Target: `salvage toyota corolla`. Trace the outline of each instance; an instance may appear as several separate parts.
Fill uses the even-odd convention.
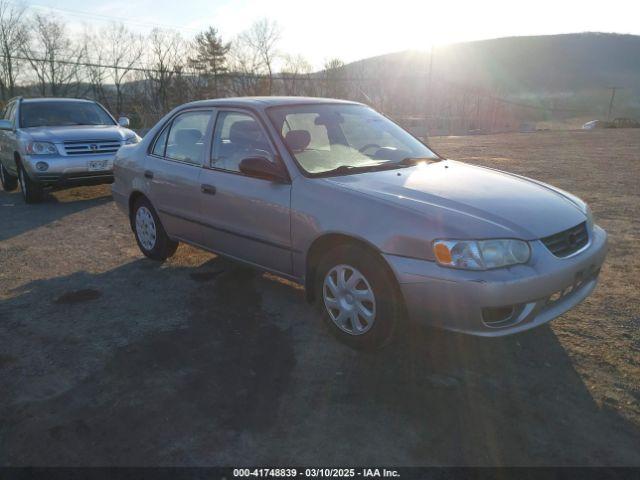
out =
[[[309,301],[316,301],[329,327],[340,339],[355,347],[370,348],[388,343],[402,319],[481,336],[498,336],[519,332],[543,324],[569,310],[593,291],[606,253],[607,234],[595,224],[588,206],[576,197],[551,186],[513,174],[444,159],[387,118],[359,103],[326,99],[269,97],[199,101],[176,108],[158,123],[139,144],[122,146],[115,159],[113,196],[129,217],[140,250],[151,259],[164,260],[174,253],[179,242],[185,242],[281,275],[305,285]]]

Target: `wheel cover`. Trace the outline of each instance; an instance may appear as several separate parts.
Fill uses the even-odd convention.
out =
[[[148,208],[144,206],[142,206],[137,209],[135,222],[136,226],[136,234],[141,244],[147,251],[151,251],[154,247],[156,242],[156,225],[153,216]]]
[[[375,296],[370,284],[363,274],[353,266],[342,264],[334,267],[326,274],[323,285],[323,299],[328,315],[338,328],[351,335],[362,335],[373,327],[376,317],[376,303]]]

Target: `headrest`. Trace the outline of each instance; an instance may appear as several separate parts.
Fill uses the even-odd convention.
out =
[[[261,132],[257,123],[253,120],[243,120],[232,123],[229,134],[229,139],[231,143],[253,143],[261,140]]]
[[[291,130],[287,132],[285,138],[285,142],[290,149],[295,153],[298,153],[305,150],[309,145],[311,140],[310,133],[306,130]]]
[[[183,129],[176,132],[176,143],[182,145],[191,144],[195,144],[201,140],[202,136],[201,132],[197,129]]]

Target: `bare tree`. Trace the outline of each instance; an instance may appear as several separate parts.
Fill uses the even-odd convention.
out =
[[[28,38],[25,17],[25,8],[19,5],[14,4],[8,0],[0,0],[0,52],[2,55],[0,58],[0,91],[3,101],[15,95],[16,81],[19,74],[22,63],[19,59],[21,46],[25,44]]]
[[[263,75],[262,62],[258,52],[247,44],[241,35],[233,41],[229,53],[229,69],[231,73],[230,80],[230,89],[237,95],[258,95],[267,93],[268,86],[265,83]]]
[[[346,85],[342,77],[345,64],[340,58],[333,58],[325,62],[324,69],[324,95],[336,98],[344,98],[346,95]]]
[[[262,66],[268,77],[268,94],[271,95],[273,88],[273,69],[274,62],[278,55],[277,44],[281,37],[281,30],[276,22],[266,19],[262,19],[257,21],[246,31],[240,34],[240,40],[247,47],[253,50],[261,62]]]
[[[121,115],[123,106],[123,84],[135,65],[139,62],[142,57],[143,51],[143,42],[141,37],[127,29],[122,23],[113,23],[102,32],[103,45],[100,50],[105,52],[106,63],[110,66],[108,73],[108,77],[114,86],[115,90],[115,112]]]
[[[284,55],[284,64],[281,73],[285,95],[292,95],[311,94],[310,75],[312,72],[312,66],[303,55]]]
[[[106,85],[107,81],[107,68],[105,65],[106,61],[100,35],[97,35],[90,31],[85,31],[83,38],[85,57],[87,64],[85,68],[85,77],[88,82],[91,96],[107,106],[107,108],[111,109],[110,101]]]
[[[154,102],[157,110],[166,112],[172,103],[171,92],[171,84],[177,72],[181,72],[183,65],[183,61],[186,57],[182,55],[183,53],[184,43],[182,37],[174,31],[155,28],[151,33],[148,40],[149,59],[152,66],[148,73],[148,79],[154,86],[153,96],[156,101]]]
[[[72,87],[78,88],[80,68],[80,64],[85,54],[84,45],[78,42],[74,42],[68,37],[65,24],[55,16],[36,14],[33,18],[31,24],[32,40],[24,45],[22,50],[38,80],[40,93],[45,96],[49,91],[52,96],[63,96],[68,95]]]

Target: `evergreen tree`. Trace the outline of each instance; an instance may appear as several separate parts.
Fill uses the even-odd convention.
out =
[[[195,58],[189,58],[189,62],[192,67],[202,73],[211,80],[213,84],[211,92],[214,97],[219,97],[221,93],[222,77],[227,71],[226,61],[230,47],[230,43],[224,43],[215,28],[210,27],[205,31],[199,33],[194,40]]]

